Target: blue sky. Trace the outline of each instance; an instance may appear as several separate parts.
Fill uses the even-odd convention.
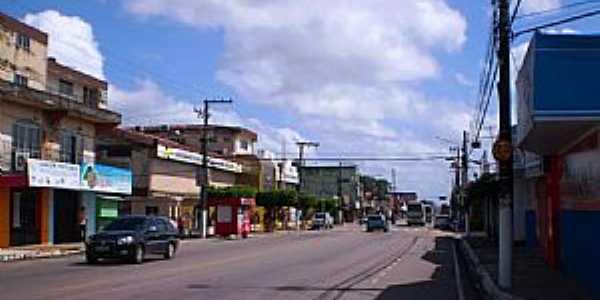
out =
[[[318,140],[322,145],[313,155],[330,156],[341,154],[400,156],[420,156],[432,153],[448,153],[448,145],[436,140],[435,135],[458,140],[462,129],[468,129],[476,101],[478,80],[487,40],[491,11],[489,1],[457,0],[387,1],[215,1],[152,0],[30,1],[9,0],[0,3],[0,10],[50,32],[50,52],[63,62],[83,71],[105,77],[110,85],[109,100],[112,108],[122,113],[126,124],[196,122],[192,107],[206,97],[233,97],[234,105],[219,108],[214,115],[214,122],[246,126],[258,131],[261,147],[280,153],[284,141],[288,152],[293,152],[295,140]],[[447,193],[451,184],[447,162],[421,162],[417,163],[358,163],[363,172],[390,178],[391,168],[397,169],[399,190],[416,190],[425,198]],[[576,1],[556,0],[523,0],[523,13],[555,8]],[[599,21],[590,20],[558,28],[581,32],[597,32]],[[519,20],[514,28],[524,28],[557,15]],[[494,125],[493,109],[490,113],[490,125]],[[515,42],[516,47],[526,42],[525,38]],[[514,55],[522,55],[523,47]]]

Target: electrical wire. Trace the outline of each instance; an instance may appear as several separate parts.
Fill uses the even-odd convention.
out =
[[[513,13],[513,20],[516,19],[522,19],[534,17],[546,14],[557,12],[568,9],[580,6],[596,4],[600,3],[600,0],[588,0],[584,1],[581,1],[564,5],[560,6],[560,7],[544,10],[532,12],[532,13],[517,15],[515,16]]]
[[[559,25],[570,23],[576,21],[594,16],[600,14],[600,9],[595,10],[562,19],[533,27],[515,32],[513,35],[513,39],[525,34],[537,31],[543,29]]]

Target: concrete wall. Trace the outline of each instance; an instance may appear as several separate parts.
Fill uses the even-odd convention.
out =
[[[174,161],[158,159],[152,159],[151,164],[150,189],[152,191],[179,194],[199,194],[199,189],[196,183],[196,165],[179,163]]]
[[[567,276],[573,278],[584,287],[590,290],[595,297],[600,297],[600,287],[597,283],[598,279],[598,270],[600,270],[600,257],[599,253],[600,245],[600,239],[597,238],[597,229],[600,228],[600,211],[583,211],[565,210],[561,212],[560,221],[560,268]]]
[[[28,77],[29,83],[29,87],[39,90],[44,90],[46,86],[47,68],[47,46],[33,39],[30,39],[30,47],[29,51],[22,49],[17,49],[16,45],[17,33],[7,28],[0,26],[0,79],[3,80],[13,82],[15,73]]]

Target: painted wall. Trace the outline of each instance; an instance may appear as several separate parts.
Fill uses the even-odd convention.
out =
[[[10,214],[9,210],[10,204],[10,192],[9,188],[4,188],[0,187],[0,247],[8,247],[10,242]]]
[[[598,280],[598,270],[600,270],[600,239],[597,238],[597,229],[600,228],[600,211],[584,211],[566,210],[561,213],[560,228],[561,235],[560,238],[560,266],[562,271],[569,277],[573,278],[584,287],[590,290],[593,296],[600,297],[600,285],[597,284]]]
[[[29,51],[22,49],[17,49],[16,44],[17,36],[16,32],[12,31],[7,28],[0,26],[0,79],[13,82],[15,73],[28,77],[29,87],[40,90],[44,90],[46,86],[47,68],[47,46],[33,39],[30,39],[30,47]]]
[[[161,192],[179,194],[199,194],[199,189],[196,183],[196,165],[180,163],[172,161],[159,159],[153,159],[151,163],[150,191]]]

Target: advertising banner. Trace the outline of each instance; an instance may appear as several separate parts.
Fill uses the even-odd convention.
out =
[[[202,165],[203,155],[198,153],[193,152],[177,148],[172,148],[161,145],[158,145],[157,150],[157,157],[165,159],[198,165]],[[226,171],[240,173],[242,172],[242,166],[238,163],[222,159],[209,157],[208,160],[208,167]]]
[[[126,194],[132,194],[132,173],[130,170],[99,164],[82,164],[81,169],[81,185],[82,189],[100,192]]]
[[[80,183],[80,166],[73,164],[34,159],[27,159],[28,179],[30,187],[50,187],[75,190],[79,190],[81,186]]]

